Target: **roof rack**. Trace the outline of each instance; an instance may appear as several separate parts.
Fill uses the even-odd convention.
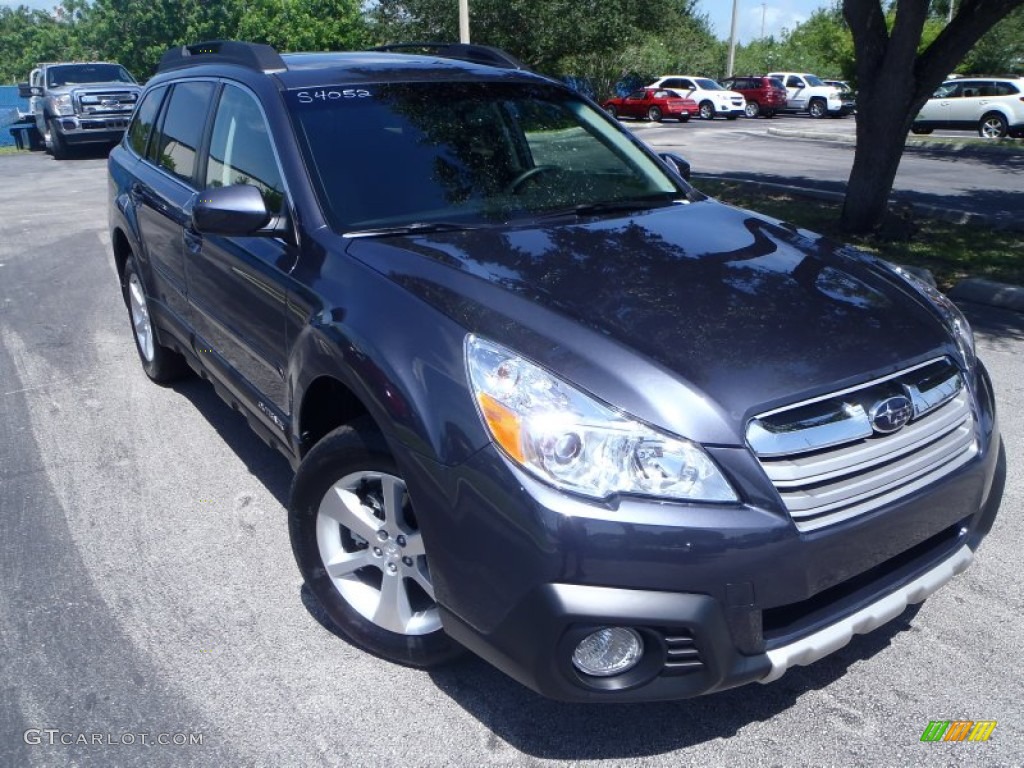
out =
[[[520,61],[506,52],[496,47],[481,45],[458,43],[426,42],[412,42],[384,45],[369,49],[374,51],[415,53],[423,52],[442,57],[456,59],[501,68],[522,70],[526,68]]]
[[[161,72],[178,68],[203,64],[208,62],[233,64],[265,72],[287,70],[285,62],[272,46],[255,43],[217,40],[198,43],[171,48],[163,54],[156,71]]]

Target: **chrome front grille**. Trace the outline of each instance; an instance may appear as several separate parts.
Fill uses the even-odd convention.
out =
[[[976,431],[969,392],[957,367],[945,357],[863,385],[760,415],[748,424],[747,441],[778,491],[798,530],[808,532],[857,516],[908,495],[953,472],[978,454]],[[890,428],[883,405],[889,401],[904,404],[904,409],[892,408],[889,414],[905,412],[910,421],[887,434],[881,432]]]
[[[76,92],[79,105],[79,112],[86,115],[117,114],[130,113],[133,109],[138,96],[134,91],[126,90]]]

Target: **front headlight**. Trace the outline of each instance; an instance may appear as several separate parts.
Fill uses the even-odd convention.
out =
[[[974,335],[967,319],[953,301],[935,287],[910,271],[895,264],[889,264],[890,268],[927,299],[936,309],[943,318],[955,341],[966,369],[971,371],[976,361],[976,352]]]
[[[500,345],[469,335],[464,346],[469,381],[481,416],[493,440],[520,467],[555,487],[601,500],[617,493],[697,501],[736,501],[738,497],[711,458],[694,442],[668,435],[616,411],[579,390],[553,374]]]
[[[50,97],[51,109],[55,114],[65,116],[74,114],[70,93]]]

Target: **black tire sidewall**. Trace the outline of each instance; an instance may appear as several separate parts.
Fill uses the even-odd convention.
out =
[[[361,471],[382,472],[402,477],[383,437],[370,419],[362,418],[350,425],[341,427],[328,434],[309,452],[299,467],[292,485],[289,507],[289,533],[294,556],[305,583],[331,621],[345,638],[358,647],[378,657],[410,667],[425,668],[442,664],[462,654],[464,650],[441,629],[426,635],[403,635],[383,629],[362,616],[339,593],[323,565],[316,536],[316,518],[321,500],[336,481],[349,474]]]

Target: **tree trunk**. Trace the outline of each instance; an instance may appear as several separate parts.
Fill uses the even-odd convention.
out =
[[[841,228],[850,233],[863,233],[875,230],[882,224],[888,207],[888,200],[913,118],[941,82],[955,67],[984,33],[1013,10],[1024,5],[1024,0],[960,0],[955,17],[924,52],[918,53],[924,23],[927,17],[929,0],[895,0],[896,16],[890,30],[880,0],[843,0],[843,13],[854,40],[858,86],[857,145],[841,219]]]
[[[852,233],[865,233],[878,229],[888,210],[888,200],[901,159],[911,120],[906,90],[879,84],[868,100],[862,100],[858,93],[857,137],[855,157],[848,181],[841,222],[842,230]]]

